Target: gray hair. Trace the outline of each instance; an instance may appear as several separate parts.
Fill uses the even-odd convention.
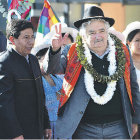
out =
[[[93,22],[97,21],[101,21],[105,23],[105,26],[107,30],[111,27],[110,26],[108,22],[102,19],[93,19],[87,22],[84,22],[81,26],[79,32],[80,35],[83,36],[86,34],[86,27]]]

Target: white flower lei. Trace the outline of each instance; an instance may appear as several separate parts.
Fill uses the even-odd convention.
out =
[[[116,85],[117,81],[112,81],[108,83],[107,82],[107,87],[105,93],[101,96],[97,94],[94,88],[94,79],[92,75],[85,69],[85,73],[84,78],[85,86],[88,93],[90,95],[94,102],[100,105],[104,105],[105,104],[111,100],[114,94],[115,88],[116,90]],[[116,61],[115,54],[116,50],[115,47],[114,42],[110,36],[108,36],[109,50],[109,54],[107,58],[108,61],[110,62],[108,70],[109,74],[109,75],[113,75],[115,72],[117,68],[116,65]],[[85,57],[86,57],[89,64],[92,65],[91,61],[92,57],[90,53],[90,51],[86,44],[83,45],[85,49]]]

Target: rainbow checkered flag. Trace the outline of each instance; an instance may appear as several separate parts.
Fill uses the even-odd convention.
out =
[[[35,42],[35,46],[39,44],[40,43],[40,39],[41,41],[45,35],[50,32],[50,30],[52,26],[53,25],[61,21],[57,18],[57,17],[50,4],[48,0],[44,0],[44,4],[43,9],[41,13],[41,15],[39,19],[37,32]]]

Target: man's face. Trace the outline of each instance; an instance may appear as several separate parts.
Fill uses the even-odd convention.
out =
[[[28,28],[26,29],[21,31],[19,36],[18,39],[14,38],[14,43],[15,47],[14,45],[15,50],[23,56],[25,56],[29,54],[30,54],[32,47],[33,49],[34,43],[34,34],[32,28]]]
[[[102,21],[94,21],[92,22],[90,23],[92,24],[87,25],[86,30],[86,34],[84,39],[89,48],[93,51],[99,55],[102,55],[105,51],[107,47],[107,41],[108,35],[107,30],[105,26],[105,23]]]

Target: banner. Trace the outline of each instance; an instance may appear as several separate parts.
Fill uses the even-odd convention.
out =
[[[36,0],[8,0],[8,8],[9,6],[8,11],[8,21],[10,21],[12,19],[18,19],[16,18],[21,19],[25,19],[30,20],[31,16],[31,11],[32,3],[36,2],[34,1]]]

